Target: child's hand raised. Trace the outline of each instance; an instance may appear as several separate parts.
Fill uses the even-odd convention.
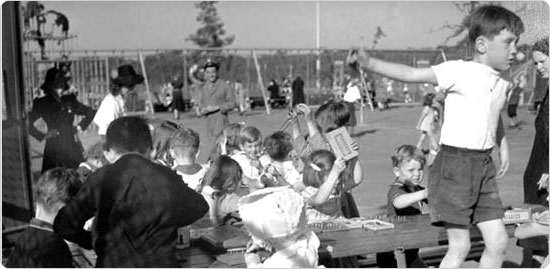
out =
[[[332,169],[332,171],[338,174],[345,170],[346,166],[345,160],[342,158],[337,158],[334,163]]]
[[[304,114],[304,116],[308,117],[310,115],[311,111],[311,110],[306,104],[302,103],[295,105],[295,110]]]
[[[360,149],[358,142],[356,140],[352,140],[351,145],[352,149],[355,151],[359,151],[359,147]]]

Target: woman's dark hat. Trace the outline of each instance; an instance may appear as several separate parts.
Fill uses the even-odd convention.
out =
[[[211,67],[215,67],[217,71],[218,69],[219,71],[220,66],[221,65],[217,62],[210,59],[208,59],[203,66],[203,70],[204,69]]]
[[[66,72],[64,72],[54,67],[49,69],[48,69],[46,73],[44,82],[40,87],[41,89],[46,90],[50,90],[55,89],[60,87],[66,90],[65,83],[71,79],[72,77],[67,75]]]
[[[118,67],[117,71],[117,75],[113,78],[113,83],[124,86],[132,86],[143,83],[144,79],[144,77],[136,72],[133,67],[134,66],[128,65],[123,65]]]

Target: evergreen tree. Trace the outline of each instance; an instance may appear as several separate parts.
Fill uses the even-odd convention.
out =
[[[216,1],[202,1],[194,5],[199,11],[199,15],[195,19],[203,25],[193,34],[189,35],[186,39],[186,41],[190,41],[202,48],[218,48],[230,45],[234,40],[236,36],[232,35],[225,37],[226,32],[223,28],[224,24],[221,20],[217,13]]]

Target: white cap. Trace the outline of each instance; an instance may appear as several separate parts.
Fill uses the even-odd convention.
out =
[[[239,209],[239,213],[245,226],[250,234],[257,239],[263,240],[273,238],[278,238],[302,233],[307,230],[307,221],[305,211],[305,202],[302,196],[292,189],[287,186],[283,187],[277,187],[261,189],[241,198]]]

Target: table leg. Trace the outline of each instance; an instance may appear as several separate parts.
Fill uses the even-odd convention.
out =
[[[405,249],[401,248],[397,248],[394,252],[395,259],[397,263],[397,268],[405,268],[407,267],[406,263],[405,254]]]

